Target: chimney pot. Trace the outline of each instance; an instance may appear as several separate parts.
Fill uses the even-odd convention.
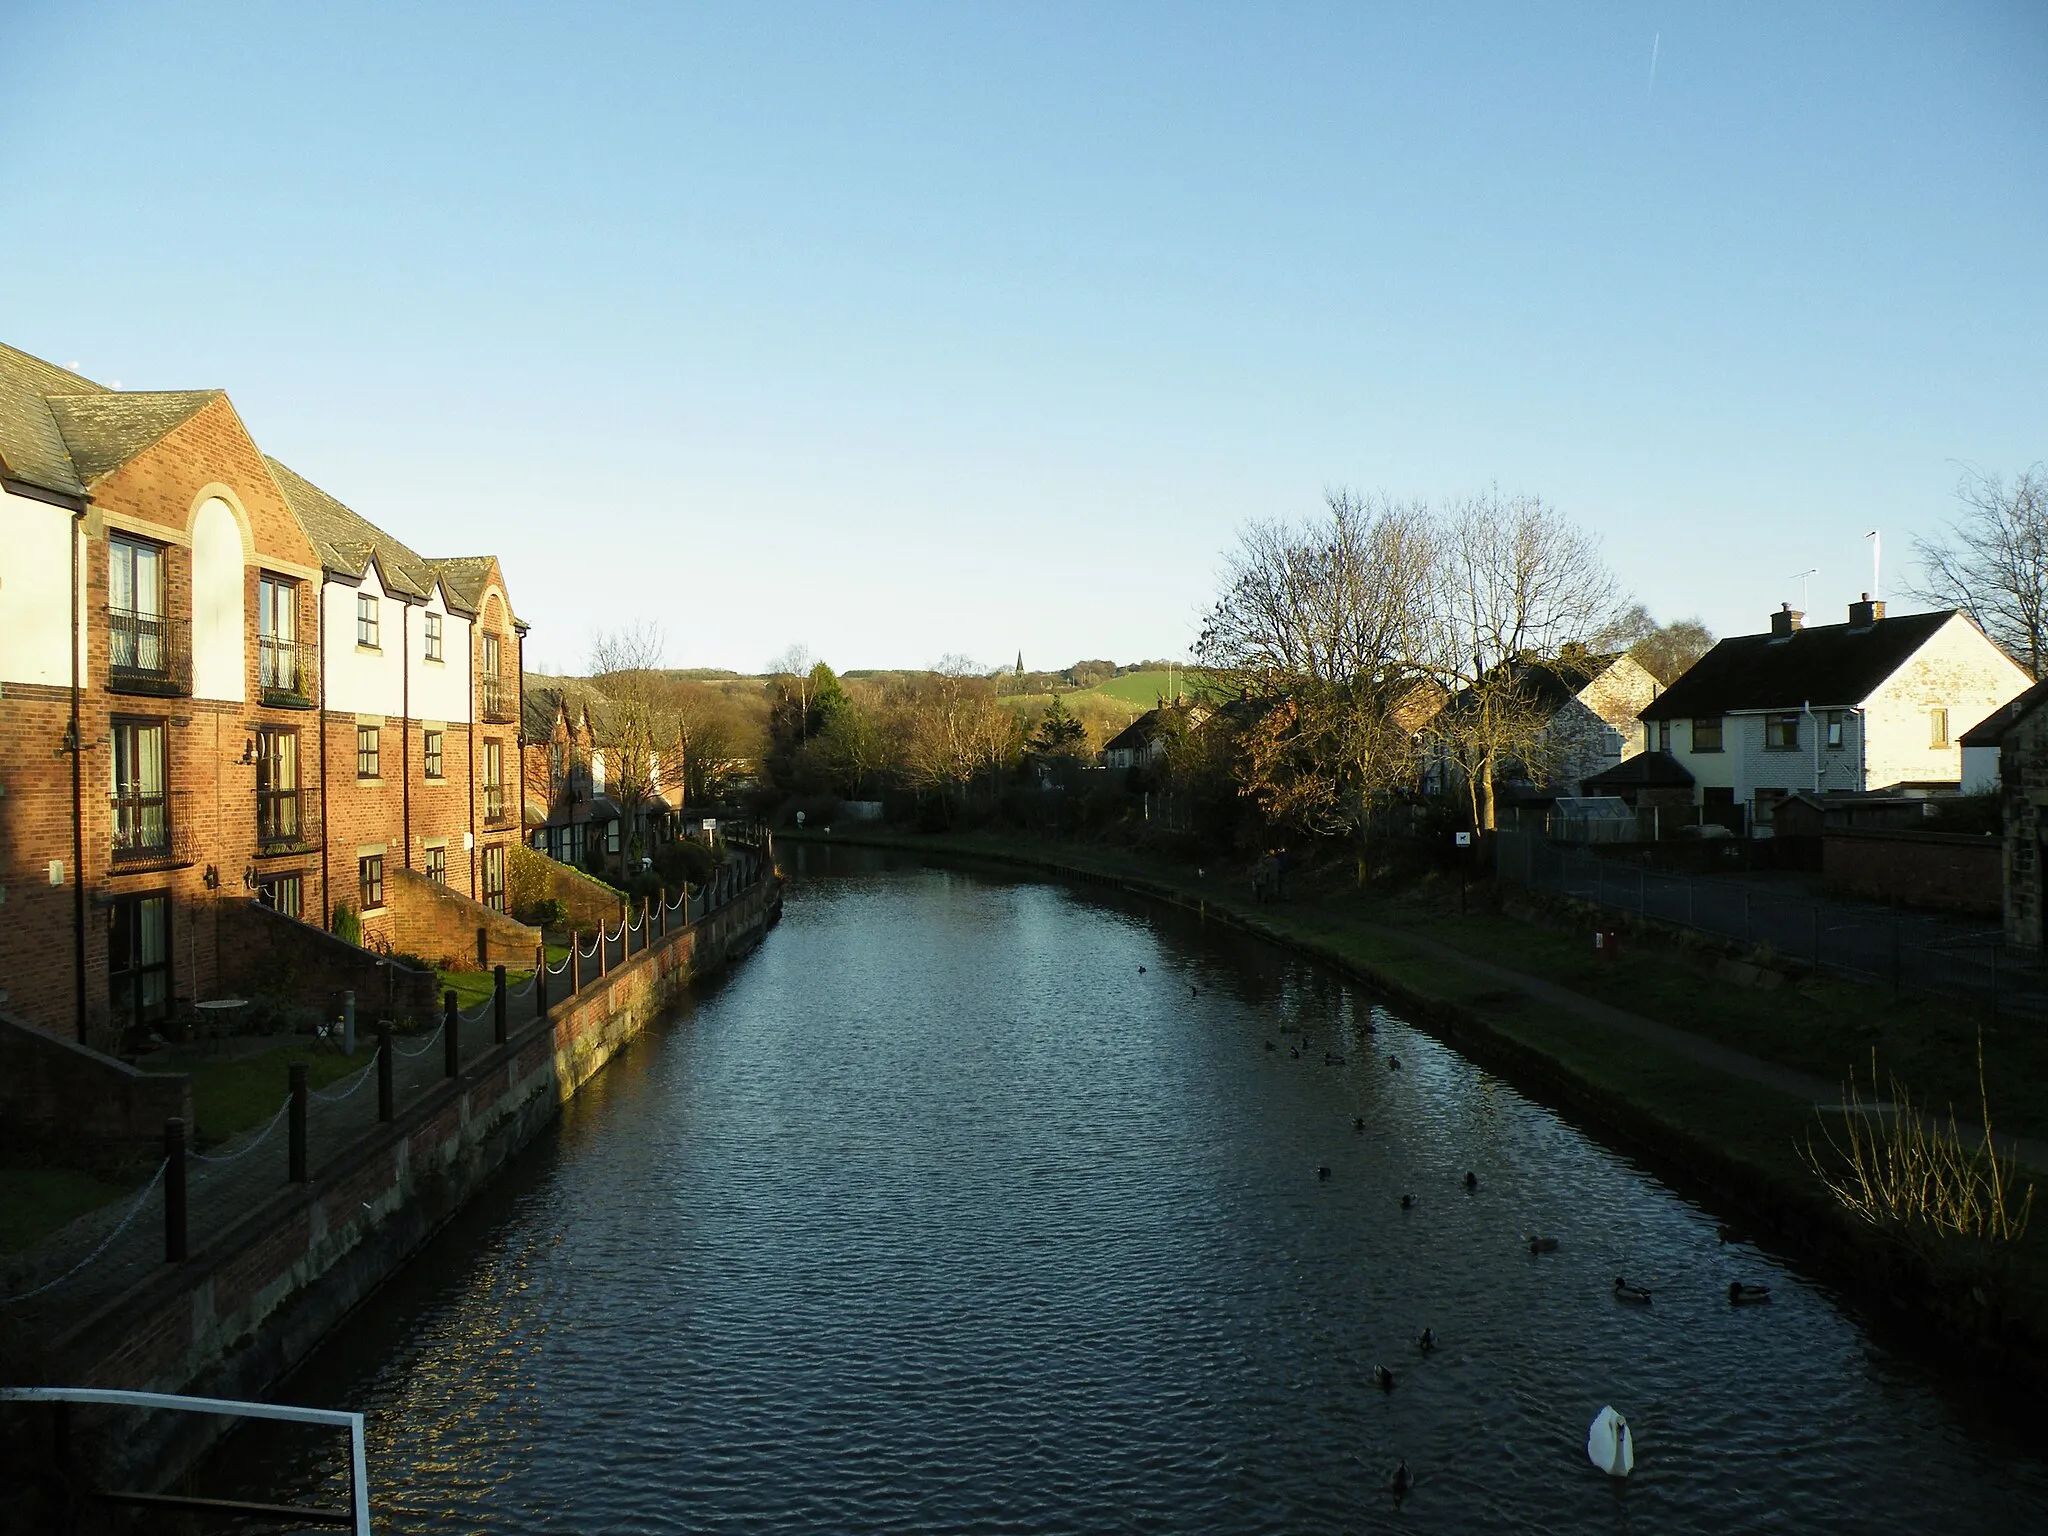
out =
[[[1861,596],[1861,600],[1849,606],[1849,623],[1852,628],[1868,628],[1882,620],[1885,614],[1885,606],[1883,600],[1872,600],[1866,591]]]
[[[1791,609],[1789,602],[1785,602],[1779,611],[1771,615],[1771,634],[1777,638],[1787,637],[1801,629],[1803,621],[1803,613]]]

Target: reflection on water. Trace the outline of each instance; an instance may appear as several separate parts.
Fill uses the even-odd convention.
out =
[[[1387,1526],[1441,1531],[2048,1530],[2048,1467],[1983,1416],[1966,1417],[1911,1364],[1891,1359],[1821,1291],[1754,1249],[1721,1247],[1712,1216],[1313,966],[1168,914],[1095,903],[1066,892],[799,848],[784,924],[736,973],[619,1062],[570,1110],[563,1127],[327,1346],[285,1395],[370,1410],[377,1508],[395,1531],[1338,1531]],[[287,1431],[238,1435],[211,1474],[269,1497],[342,1469]],[[1634,1425],[1640,1462],[1623,1485],[1586,1462],[1586,1426],[1610,1402]],[[1772,1284],[1772,1306],[1732,1310],[1724,1289],[1733,1277]],[[1398,1511],[1383,1484],[1403,1457],[1420,1482]],[[1647,1308],[1614,1299],[1617,1272],[1655,1293]],[[1529,1231],[1557,1236],[1557,1252],[1531,1256]]]

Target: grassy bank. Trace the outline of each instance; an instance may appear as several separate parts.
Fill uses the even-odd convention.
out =
[[[1628,943],[1618,963],[1599,961],[1585,932],[1558,932],[1490,910],[1458,911],[1458,889],[1423,883],[1394,896],[1362,894],[1345,884],[1304,884],[1287,903],[1252,906],[1245,882],[1119,847],[1037,840],[1017,834],[897,835],[880,832],[825,839],[1029,867],[1134,891],[1192,908],[1333,964],[1393,999],[1410,1019],[1441,1035],[1470,1057],[1622,1143],[1681,1181],[1700,1187],[1726,1215],[1762,1230],[1892,1317],[1938,1334],[1996,1368],[2048,1381],[2048,1242],[2039,1231],[1995,1251],[1973,1244],[1909,1242],[1851,1218],[1823,1189],[1801,1150],[1819,1126],[1812,1101],[1703,1064],[1422,950],[1426,938],[1776,1064],[1837,1082],[1853,1066],[1867,1073],[1870,1047],[1933,1104],[1953,1097],[1960,1115],[1976,1115],[1975,1022],[1852,984],[1825,980],[1763,991],[1712,981],[1713,955],[1676,944]],[[1984,1038],[1998,1125],[2035,1136],[2048,1126],[2043,1044],[2015,1027]]]

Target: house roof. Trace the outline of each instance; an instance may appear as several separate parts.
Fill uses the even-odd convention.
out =
[[[103,386],[0,343],[0,465],[10,479],[70,497],[83,497],[86,488],[48,401],[50,396],[106,392]]]
[[[374,558],[387,591],[424,602],[430,594],[437,578],[434,566],[396,539],[274,458],[265,460],[295,516],[304,527],[326,569],[359,580]]]
[[[1767,633],[1726,638],[1712,649],[1639,714],[1645,720],[1710,717],[1739,711],[1795,708],[1807,705],[1843,707],[1859,705],[1959,612],[1951,609],[1882,619],[1866,627],[1843,624],[1803,628],[1783,638]]]
[[[469,614],[476,614],[481,608],[484,591],[494,559],[490,556],[445,557],[427,562],[440,578],[448,598],[459,605]]]
[[[1998,747],[2007,731],[2048,697],[2048,679],[2043,679],[2013,699],[2000,706],[1960,736],[1959,745],[1967,748]]]
[[[122,466],[223,395],[221,390],[125,392],[101,391],[48,396],[47,403],[66,444],[79,479],[88,486]]]
[[[1647,751],[1625,759],[1620,763],[1583,780],[1582,788],[1589,793],[1608,793],[1625,789],[1690,788],[1695,782],[1694,776],[1673,756],[1667,752]]]
[[[1137,751],[1146,748],[1165,728],[1169,714],[1186,713],[1186,706],[1165,705],[1153,708],[1140,715],[1104,745],[1104,752],[1122,750]]]
[[[1500,664],[1491,675],[1496,677],[1505,670],[1514,688],[1552,715],[1573,701],[1591,683],[1622,660],[1625,653],[1584,653],[1544,661],[1518,660]],[[1446,707],[1453,715],[1472,707],[1473,687],[1467,686],[1451,697]]]

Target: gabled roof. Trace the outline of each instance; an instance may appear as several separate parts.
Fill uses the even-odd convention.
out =
[[[1158,706],[1140,715],[1104,745],[1104,752],[1123,750],[1137,751],[1145,748],[1164,732],[1171,720],[1182,717],[1192,726],[1208,715],[1207,709],[1198,715],[1195,706],[1183,703]]]
[[[1738,711],[1799,708],[1803,706],[1848,707],[1858,706],[1958,613],[1952,609],[1883,619],[1862,627],[1845,624],[1802,628],[1785,637],[1764,633],[1723,639],[1639,714],[1645,720],[1711,717]]]
[[[80,480],[88,486],[119,468],[223,395],[221,390],[102,392],[50,395],[46,402],[61,432]]]
[[[387,591],[424,601],[431,594],[436,578],[434,567],[415,552],[277,460],[266,456],[265,461],[292,511],[307,532],[325,568],[359,580],[374,558]]]
[[[1517,693],[1553,716],[1569,704],[1590,684],[1622,659],[1623,653],[1607,654],[1584,653],[1542,661],[1522,659],[1500,663],[1490,672],[1489,682],[1504,673]],[[1454,716],[1473,707],[1473,686],[1462,687],[1443,707]]]
[[[493,563],[493,556],[469,556],[437,559],[428,562],[441,581],[448,600],[462,608],[467,615],[474,615],[481,609],[484,591]]]
[[[2036,683],[2017,697],[2000,706],[1960,736],[1958,744],[1966,748],[1997,747],[2008,730],[2048,698],[2048,678]]]
[[[1689,788],[1695,784],[1694,776],[1668,752],[1647,751],[1638,754],[1583,780],[1582,787],[1588,793],[1609,793],[1624,789]]]
[[[48,402],[50,395],[109,393],[101,385],[0,343],[0,461],[10,479],[70,497],[83,497],[86,488]]]

